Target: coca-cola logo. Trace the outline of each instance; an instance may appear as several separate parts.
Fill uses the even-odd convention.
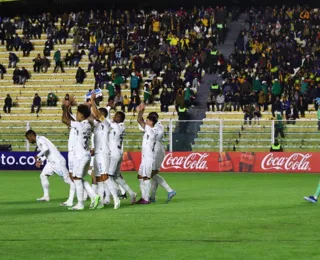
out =
[[[269,170],[273,169],[278,170],[286,170],[305,171],[309,171],[311,170],[309,166],[310,164],[309,160],[312,156],[312,154],[293,153],[293,154],[287,157],[283,156],[275,155],[273,153],[269,153],[269,154],[265,156],[261,162],[261,168],[265,170]]]
[[[207,153],[190,153],[189,155],[185,156],[176,156],[172,153],[168,153],[165,157],[161,165],[162,169],[181,169],[185,170],[189,169],[194,170],[204,170],[208,169],[207,165],[207,161],[206,158],[210,155]]]

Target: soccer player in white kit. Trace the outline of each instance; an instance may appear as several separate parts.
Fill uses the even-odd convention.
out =
[[[73,179],[75,184],[78,203],[73,207],[68,210],[84,210],[84,205],[83,201],[84,197],[84,189],[86,190],[91,199],[91,203],[90,208],[94,209],[99,205],[100,198],[94,191],[88,182],[84,181],[83,179],[88,172],[88,170],[90,163],[90,154],[89,143],[91,135],[91,126],[88,120],[91,113],[88,106],[83,104],[78,106],[77,110],[76,119],[78,121],[73,121],[68,114],[69,106],[63,106],[63,113],[62,122],[68,126],[75,129],[76,133],[75,138],[75,151],[74,156]]]
[[[152,173],[151,187],[150,202],[155,202],[155,198],[158,186],[159,185],[163,187],[168,192],[167,197],[167,203],[176,195],[176,191],[173,190],[162,177],[158,174],[165,156],[165,150],[162,142],[164,133],[163,127],[159,121],[156,123],[155,127],[157,128],[157,133],[155,149],[155,154],[153,166]],[[157,118],[157,120],[159,120],[159,115],[155,112],[151,112],[148,116],[153,116]]]
[[[104,206],[102,199],[104,198],[104,194],[106,193],[106,198],[107,202],[110,202],[110,194],[109,190],[104,183],[107,179],[107,176],[106,176],[109,165],[109,160],[108,156],[109,152],[108,136],[109,132],[109,124],[106,119],[108,113],[107,109],[103,108],[97,109],[94,99],[96,95],[92,94],[91,99],[91,106],[93,117],[95,117],[94,124],[94,174],[96,178],[98,189],[98,195],[100,196],[101,200],[97,208],[98,209],[102,209]]]
[[[100,185],[98,181],[98,188],[100,197],[105,191],[106,195],[106,200],[110,200],[110,192],[112,196],[114,201],[114,209],[118,209],[120,206],[120,199],[118,198],[117,187],[116,183],[114,181],[113,176],[109,174],[111,160],[117,160],[114,158],[110,159],[110,149],[111,151],[110,142],[110,135],[109,133],[111,129],[110,123],[114,123],[110,119],[110,108],[107,109],[103,108],[98,109],[94,101],[95,97],[95,94],[92,94],[91,99],[92,111],[95,117],[99,119],[100,122],[104,122],[105,127],[104,128],[106,131],[103,136],[101,135],[97,140],[98,142],[102,142],[106,145],[101,157],[100,163],[103,164],[102,167],[98,167],[101,176],[104,176],[98,179],[102,181]],[[116,162],[112,162],[112,166],[113,164]],[[101,205],[98,206],[101,207]]]
[[[137,107],[138,113],[139,111],[137,120],[140,125],[144,130],[144,133],[142,147],[142,159],[139,170],[138,177],[140,184],[140,186],[142,197],[136,204],[149,204],[149,198],[151,186],[150,180],[152,175],[153,164],[155,155],[155,149],[157,134],[157,129],[155,126],[157,122],[157,118],[154,116],[148,116],[145,122],[143,116],[145,105],[146,104],[142,103]]]
[[[114,181],[127,192],[129,193],[130,197],[130,204],[134,204],[136,201],[136,195],[133,191],[129,186],[121,175],[121,171],[120,171],[123,154],[123,140],[125,132],[124,119],[125,121],[125,113],[119,111],[115,113],[112,122],[109,117],[107,119],[109,123],[110,127],[109,137],[110,157],[109,168],[108,173],[109,177],[113,178]]]
[[[50,201],[49,190],[49,182],[48,177],[53,175],[55,173],[63,178],[64,182],[70,185],[69,197],[67,201],[61,204],[63,206],[72,206],[75,192],[75,186],[71,179],[70,179],[68,171],[66,167],[66,162],[64,158],[53,143],[44,136],[39,136],[32,130],[28,130],[25,135],[26,139],[32,144],[36,143],[38,148],[40,152],[36,156],[36,167],[40,168],[43,161],[48,160],[40,175],[40,178],[44,194],[42,198],[36,199],[39,201]]]

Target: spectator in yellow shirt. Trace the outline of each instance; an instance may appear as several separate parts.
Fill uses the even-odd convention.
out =
[[[171,40],[170,43],[171,46],[176,46],[179,42],[179,38],[178,37],[174,35]]]
[[[90,44],[95,44],[96,42],[96,38],[94,34],[92,32],[90,35],[90,40],[89,38]]]
[[[153,22],[152,26],[153,25],[152,29],[153,27],[153,32],[158,33],[160,32],[160,21],[156,19],[154,19]]]
[[[201,19],[202,24],[204,25],[202,26],[208,27],[208,19],[206,18],[202,18],[204,19]]]
[[[122,111],[125,112],[125,107],[127,107],[127,110],[130,103],[130,99],[126,96],[128,95],[124,95],[123,100]]]
[[[189,41],[188,37],[184,37],[184,38],[180,40],[181,49],[184,50],[188,49],[189,48],[189,44],[190,40]]]

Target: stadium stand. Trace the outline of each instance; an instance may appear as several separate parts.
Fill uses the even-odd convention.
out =
[[[192,150],[199,151],[208,150],[206,151],[219,150],[219,125],[217,121],[211,121],[210,119],[224,119],[223,126],[223,144],[224,150],[251,151],[265,151],[269,149],[271,142],[271,119],[276,119],[277,111],[282,113],[285,136],[281,141],[286,151],[309,150],[307,151],[318,150],[319,136],[317,122],[309,119],[317,120],[318,103],[316,101],[320,96],[320,35],[319,31],[320,17],[318,10],[300,6],[293,7],[275,8],[252,8],[243,24],[243,28],[235,44],[235,49],[225,66],[225,70],[222,74],[223,82],[219,85],[214,81],[211,86],[211,96],[208,100],[209,105],[216,104],[217,95],[222,92],[224,96],[224,112],[211,112],[212,106],[206,114],[206,118],[203,122]],[[258,115],[261,117],[260,125],[245,125],[244,118],[251,119]]]
[[[120,13],[112,10],[103,12],[95,11],[65,14],[55,17],[48,13],[37,16],[26,17],[3,18],[0,25],[0,61],[4,78],[0,80],[0,89],[3,94],[0,99],[2,103],[8,93],[14,102],[10,114],[2,114],[1,131],[1,143],[11,143],[14,150],[24,150],[26,146],[23,133],[27,127],[36,128],[39,133],[45,134],[61,148],[65,150],[68,130],[60,124],[61,113],[60,106],[66,94],[75,97],[78,102],[82,102],[90,89],[101,87],[104,98],[103,105],[113,100],[116,92],[120,92],[130,98],[132,108],[142,100],[149,102],[148,111],[158,110],[162,119],[178,118],[174,104],[177,90],[182,91],[184,97],[183,104],[188,107],[196,95],[206,63],[206,57],[223,34],[216,22],[221,23],[225,21],[226,11],[222,8],[195,9],[188,13],[182,8],[176,12],[165,12],[161,14],[154,10],[150,13],[130,11]],[[133,111],[127,114],[128,128],[126,149],[131,150],[139,149],[136,134],[135,116]],[[28,76],[26,82],[20,86],[21,79],[13,84],[13,76],[22,76],[21,70],[7,67],[9,55],[18,68],[26,68]],[[30,113],[33,98],[36,92],[41,99],[41,107],[38,113]],[[77,62],[87,73],[82,84],[76,84]],[[46,97],[52,92],[57,98],[57,107],[48,107]],[[137,92],[130,77],[131,72],[141,79]],[[164,89],[168,90],[167,99],[161,98]],[[69,66],[71,62],[75,67]],[[169,108],[165,108],[168,102]],[[104,90],[105,85],[108,90]]]

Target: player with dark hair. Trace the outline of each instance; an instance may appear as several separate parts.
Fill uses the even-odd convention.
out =
[[[150,202],[155,202],[155,198],[158,186],[159,185],[161,185],[168,192],[167,201],[168,202],[176,195],[176,191],[173,190],[162,177],[158,174],[165,156],[165,151],[164,147],[162,143],[163,136],[164,134],[163,127],[159,121],[158,121],[155,126],[157,128],[157,132],[156,141],[154,152],[155,154],[152,171],[151,191],[150,198]],[[157,118],[157,120],[159,119],[159,115],[155,112],[151,112],[148,116],[153,116]]]
[[[104,207],[103,198],[106,193],[106,197],[110,197],[109,193],[109,189],[105,187],[104,183],[107,178],[107,170],[109,166],[109,158],[108,153],[109,155],[108,135],[110,126],[106,119],[108,115],[108,111],[104,108],[97,109],[94,99],[95,97],[93,93],[91,96],[91,111],[94,118],[93,122],[94,128],[93,134],[94,133],[93,141],[94,147],[94,158],[93,160],[94,176],[96,180],[97,188],[97,192],[100,197],[100,202],[96,209],[101,209]],[[109,199],[106,204],[110,204],[110,199]]]
[[[42,198],[36,199],[39,201],[50,201],[49,190],[49,182],[48,177],[53,175],[55,173],[63,178],[64,182],[70,185],[69,199],[60,205],[65,206],[73,206],[73,202],[75,191],[75,185],[70,178],[68,171],[66,167],[66,162],[64,158],[53,143],[44,136],[39,136],[32,130],[28,130],[25,135],[26,139],[32,144],[37,144],[37,146],[40,151],[36,156],[36,167],[40,168],[44,160],[48,160],[40,175],[40,178],[44,194]]]
[[[130,204],[134,204],[136,201],[136,194],[129,186],[122,176],[120,170],[123,154],[123,140],[125,132],[124,122],[125,118],[125,114],[121,111],[119,111],[114,114],[113,121],[111,121],[110,118],[107,119],[110,125],[109,141],[110,149],[110,161],[108,174],[110,178],[111,178],[121,187],[127,192],[129,193],[130,197]]]
[[[96,194],[88,182],[83,179],[88,172],[88,167],[89,169],[91,154],[90,156],[89,142],[91,135],[91,126],[88,120],[91,114],[90,108],[86,105],[82,104],[77,107],[76,121],[72,121],[72,119],[69,114],[70,105],[63,105],[63,113],[62,122],[68,126],[75,129],[76,133],[75,138],[75,147],[73,175],[73,179],[75,184],[77,197],[78,201],[77,205],[68,209],[73,210],[84,210],[84,205],[83,201],[84,199],[84,188],[91,199],[91,203],[90,208],[95,209],[98,205],[100,201],[100,197]]]
[[[110,172],[110,165],[117,167],[118,161],[121,163],[121,158],[111,158],[111,154],[115,152],[120,148],[117,147],[111,148],[110,143],[112,144],[114,140],[122,137],[120,136],[118,137],[117,133],[110,137],[110,133],[113,133],[113,127],[114,122],[110,120],[110,114],[108,109],[102,108],[98,109],[95,103],[95,94],[91,95],[92,114],[103,124],[100,132],[105,134],[96,135],[96,129],[95,132],[95,138],[98,146],[104,147],[101,151],[97,151],[95,158],[95,162],[99,165],[99,169],[94,169],[100,172],[95,175],[97,176],[101,175],[101,178],[99,178],[98,187],[98,191],[101,198],[105,192],[106,197],[105,199],[106,203],[110,203],[110,192],[112,196],[114,201],[114,209],[118,209],[120,206],[120,200],[117,193],[117,186]],[[114,116],[114,120],[118,120],[119,124],[125,117],[120,112]],[[121,136],[122,130],[122,127],[119,131]],[[97,129],[97,134],[99,132]]]
[[[149,204],[149,198],[151,186],[151,181],[150,181],[152,174],[155,147],[156,143],[157,133],[157,129],[155,126],[157,122],[157,118],[153,115],[148,115],[146,121],[144,121],[143,116],[145,105],[146,104],[142,103],[137,107],[138,112],[138,116],[137,120],[140,125],[145,131],[143,138],[142,149],[142,159],[139,170],[138,177],[140,184],[140,186],[142,197],[137,203],[140,204]]]

